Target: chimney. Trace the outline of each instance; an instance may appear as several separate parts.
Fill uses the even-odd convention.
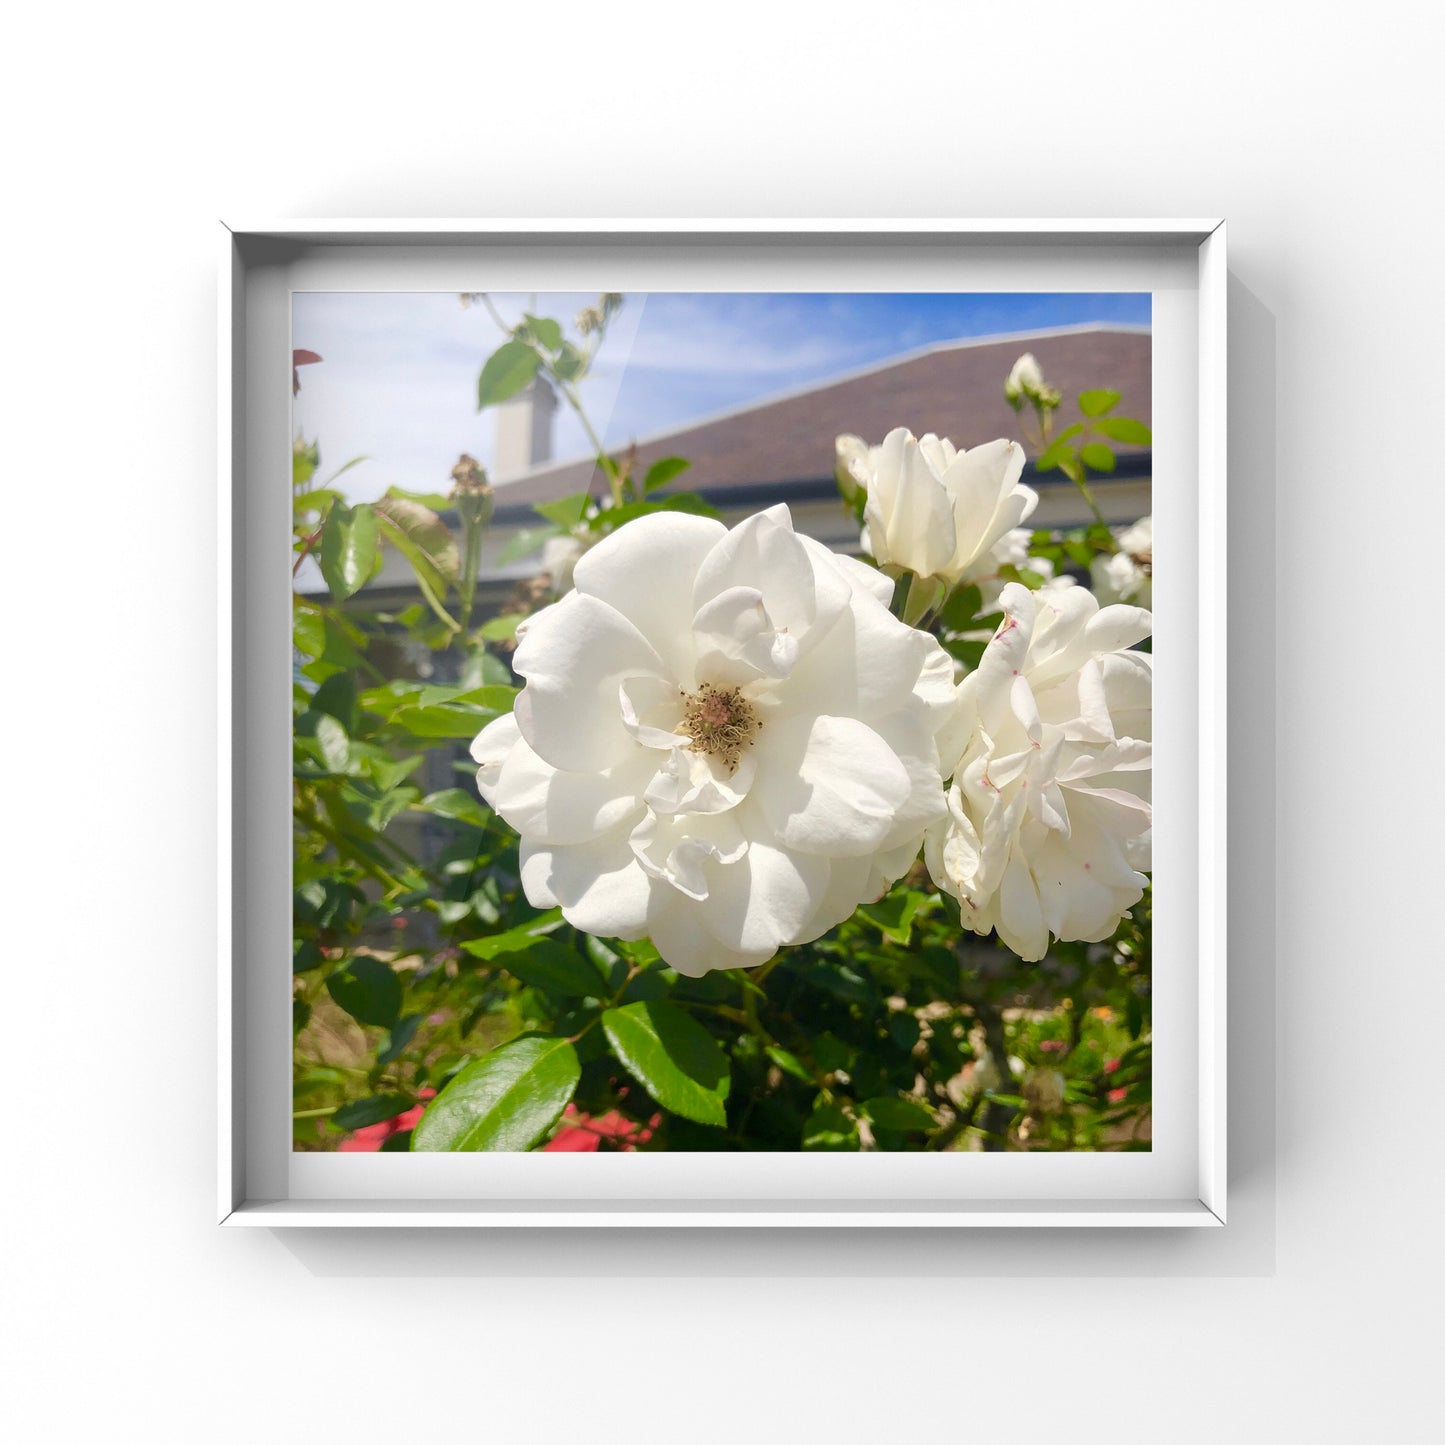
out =
[[[498,405],[495,460],[492,471],[494,481],[506,482],[550,460],[552,455],[552,419],[558,404],[556,395],[546,380],[539,376],[520,392]]]

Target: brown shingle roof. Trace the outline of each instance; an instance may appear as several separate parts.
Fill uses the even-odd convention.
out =
[[[1120,413],[1151,422],[1151,337],[1147,332],[1096,327],[1012,339],[949,344],[655,437],[638,445],[639,472],[663,457],[681,455],[694,464],[677,486],[712,493],[738,487],[812,481],[832,474],[835,436],[847,431],[877,444],[890,429],[902,425],[919,435],[932,431],[968,447],[1002,436],[1020,436],[1019,421],[1003,397],[1003,382],[1019,353],[1033,351],[1048,381],[1064,391],[1063,422],[1077,419],[1072,397],[1083,388],[1112,388],[1123,393]],[[589,490],[606,491],[591,459],[554,465],[497,489],[500,506],[527,505]]]

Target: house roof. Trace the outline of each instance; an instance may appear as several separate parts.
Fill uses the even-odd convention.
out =
[[[661,458],[680,454],[693,464],[677,485],[719,498],[734,489],[795,485],[832,477],[835,436],[851,432],[874,444],[900,424],[919,435],[934,431],[967,448],[1001,436],[1019,436],[1019,420],[1003,397],[1003,383],[1018,354],[1032,350],[1050,383],[1064,391],[1063,417],[1072,416],[1071,397],[1084,388],[1111,388],[1123,394],[1122,413],[1150,423],[1152,337],[1146,328],[1087,326],[936,345],[841,377],[643,439],[636,444],[640,472]],[[497,489],[498,508],[523,507],[588,490],[606,492],[593,459],[551,464]],[[1138,449],[1118,445],[1120,454]]]

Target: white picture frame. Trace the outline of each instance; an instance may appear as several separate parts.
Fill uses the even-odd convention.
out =
[[[1226,981],[1226,259],[1223,221],[1195,220],[517,220],[295,221],[226,225],[221,240],[219,437],[219,1039],[219,1220],[228,1226],[1103,1226],[1217,1227],[1226,1221],[1225,999]],[[267,483],[289,464],[290,296],[293,289],[581,290],[881,290],[1149,290],[1154,294],[1155,546],[1163,562],[1156,583],[1156,1147],[1131,1154],[541,1155],[292,1154],[289,1124],[290,1003],[287,940],[290,932],[289,677],[288,553],[289,495]]]

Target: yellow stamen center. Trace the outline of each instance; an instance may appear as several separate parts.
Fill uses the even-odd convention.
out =
[[[704,682],[694,693],[681,692],[685,714],[675,731],[691,738],[691,751],[719,758],[731,773],[736,770],[744,748],[752,746],[756,733],[763,726],[752,703],[742,695],[738,688],[721,689]]]

